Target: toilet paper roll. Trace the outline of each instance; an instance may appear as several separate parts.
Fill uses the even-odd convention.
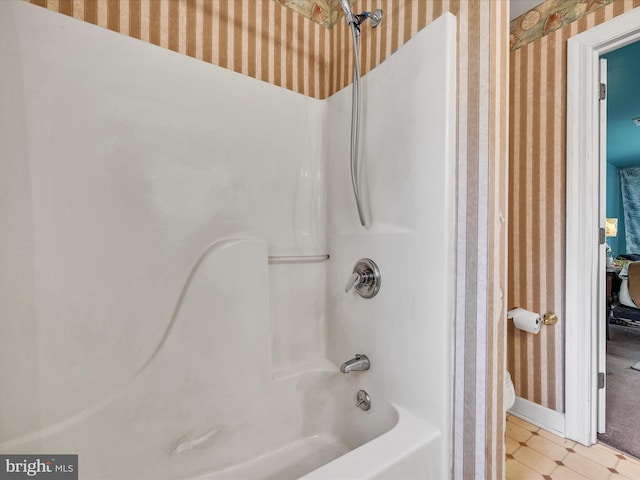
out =
[[[508,318],[512,318],[516,328],[535,334],[539,333],[542,323],[540,315],[538,313],[529,311],[518,307],[513,309],[508,312]]]

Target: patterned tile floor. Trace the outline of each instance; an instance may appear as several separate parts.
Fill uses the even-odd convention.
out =
[[[633,480],[640,479],[640,461],[634,458],[600,444],[594,445],[588,448],[576,443],[557,436],[511,415],[507,415],[506,440],[506,480],[565,480]]]

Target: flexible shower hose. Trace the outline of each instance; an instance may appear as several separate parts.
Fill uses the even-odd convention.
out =
[[[357,26],[352,23],[350,25],[352,34],[354,51],[353,79],[352,92],[352,108],[351,131],[351,149],[350,156],[352,184],[358,213],[361,225],[367,227],[365,216],[361,204],[360,196],[358,166],[360,115],[361,100],[360,93],[360,73],[359,50],[359,32]]]

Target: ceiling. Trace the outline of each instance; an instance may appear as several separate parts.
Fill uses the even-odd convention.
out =
[[[603,56],[607,61],[608,88],[607,103],[607,161],[618,168],[640,165],[640,127],[634,123],[632,119],[640,117],[640,89],[638,88],[640,76],[640,42],[636,42],[607,54]]]
[[[510,0],[510,19],[512,20],[518,17],[524,13],[530,10],[541,3],[542,3],[542,0]]]

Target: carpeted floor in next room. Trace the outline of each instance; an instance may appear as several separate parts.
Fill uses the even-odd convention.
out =
[[[610,325],[610,338],[607,342],[606,409],[606,433],[598,435],[598,441],[634,456],[640,459],[640,371],[632,368],[640,361],[640,327],[626,327],[618,325]]]

